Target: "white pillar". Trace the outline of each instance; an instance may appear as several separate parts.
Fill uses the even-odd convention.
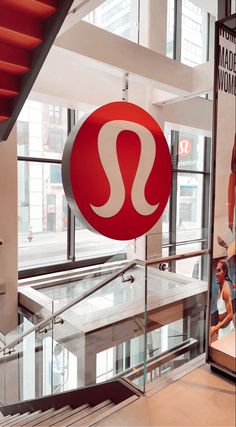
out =
[[[0,238],[5,242],[0,247],[0,280],[1,288],[5,290],[5,294],[0,295],[0,331],[5,334],[16,327],[17,323],[17,269],[17,208],[17,152],[16,129],[15,126],[7,141],[0,143]]]
[[[161,54],[166,55],[166,49],[167,27],[167,0],[145,0],[140,2],[140,28],[139,30],[140,44],[152,50]]]

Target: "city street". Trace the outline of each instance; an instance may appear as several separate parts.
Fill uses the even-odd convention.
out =
[[[19,269],[35,267],[42,265],[48,265],[50,259],[50,264],[67,261],[66,255],[67,253],[67,234],[65,230],[64,232],[33,233],[32,241],[28,242],[27,234],[23,234],[19,236],[19,253],[18,255]],[[75,249],[76,255],[76,259],[79,260],[97,257],[126,251],[128,243],[121,241],[115,241],[87,230],[77,230],[76,233]]]

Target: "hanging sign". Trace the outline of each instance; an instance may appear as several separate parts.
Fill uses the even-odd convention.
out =
[[[118,240],[129,240],[147,233],[156,223],[162,214],[169,197],[171,186],[171,159],[168,146],[161,128],[149,113],[136,105],[126,102],[113,102],[99,108],[89,115],[83,118],[75,127],[69,136],[64,150],[62,162],[62,177],[65,193],[69,204],[73,212],[83,220],[88,227],[110,238]]]

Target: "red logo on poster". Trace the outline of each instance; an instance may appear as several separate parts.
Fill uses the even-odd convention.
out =
[[[169,197],[171,185],[171,159],[168,146],[163,133],[159,126],[149,113],[136,105],[126,102],[113,102],[100,107],[87,117],[82,119],[72,131],[65,146],[62,162],[62,173],[63,183],[68,202],[74,213],[83,218],[89,227],[110,238],[120,240],[129,240],[142,235],[151,229],[159,219],[165,207]]]
[[[191,149],[192,146],[191,141],[187,140],[181,140],[179,143],[179,147],[178,151],[179,155],[183,156],[184,157],[188,155],[190,153]]]

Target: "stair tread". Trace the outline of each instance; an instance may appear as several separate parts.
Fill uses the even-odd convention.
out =
[[[16,76],[7,74],[0,71],[0,96],[15,96],[19,93],[20,85],[19,78]]]
[[[89,406],[88,408],[84,410],[79,413],[70,414],[67,419],[64,420],[59,423],[55,424],[55,425],[63,427],[67,426],[72,425],[75,423],[77,423],[81,420],[83,420],[88,417],[92,413],[97,411],[105,406],[109,405],[112,402],[109,400],[107,400],[93,407]]]
[[[132,403],[139,398],[137,395],[134,395],[123,401],[118,404],[113,404],[113,406],[109,407],[108,406],[104,412],[94,413],[94,417],[92,419],[88,420],[87,421],[86,425],[93,425],[100,422],[100,421],[106,417],[111,415],[115,412],[120,410],[122,408]]]
[[[77,407],[79,408],[71,409],[70,413],[65,413],[61,414],[60,419],[57,417],[48,419],[46,424],[43,424],[43,427],[50,427],[54,425],[58,425],[57,426],[61,425],[63,426],[65,422],[65,420],[72,416],[73,414],[82,413],[87,409],[92,407],[89,406],[91,405],[86,404],[84,405]]]
[[[51,412],[55,410],[52,408],[51,408],[46,411],[43,412],[41,411],[32,412],[24,421],[21,422],[23,423],[18,424],[18,427],[22,426],[26,426],[29,427],[34,420],[37,420],[50,411]]]
[[[0,117],[4,118],[5,120],[9,118],[11,113],[11,107],[10,100],[9,98],[1,97],[0,98]]]
[[[14,5],[14,8],[20,10],[27,11],[33,14],[34,15],[41,17],[47,17],[54,13],[57,7],[57,5],[56,0],[26,0],[22,1],[16,0],[11,0],[11,5]],[[1,5],[3,5],[9,3],[9,0],[1,0]]]
[[[4,72],[8,72],[12,74],[21,74],[25,73],[30,70],[31,56],[30,51],[25,49],[10,45],[4,42],[0,42],[0,70]]]
[[[2,7],[1,5],[0,22],[0,41],[1,41],[21,47],[33,48],[37,46],[42,42],[43,38],[43,21],[27,13],[21,11],[15,12],[14,8],[7,4]]]
[[[31,418],[30,419],[25,421],[24,426],[30,427],[38,424],[35,424],[35,421],[42,420],[48,416],[50,416],[51,413],[55,411],[54,407],[49,409],[37,415],[35,415]]]
[[[7,424],[7,427],[15,427],[15,426],[19,427],[25,424],[25,419],[31,418],[32,415],[36,413],[25,412],[25,413],[19,415],[18,417]],[[39,413],[42,411],[37,411],[35,412]]]
[[[12,427],[15,426],[19,427],[27,425],[26,424],[26,422],[32,420],[32,418],[33,418],[43,413],[41,412],[43,411],[39,410],[28,414],[24,417],[23,416],[18,419],[17,419],[15,423],[11,425]]]
[[[7,426],[8,421],[9,421],[14,419],[18,419],[16,418],[21,415],[20,413],[16,413],[16,414],[10,416],[10,418],[8,418],[8,420],[7,419],[5,423],[4,420],[4,419],[0,421],[0,426],[3,427]]]
[[[20,420],[22,420],[26,418],[30,413],[31,412],[25,412],[27,413],[20,414],[16,417],[14,419],[10,419],[5,423],[3,425],[8,427],[12,426],[16,426]]]
[[[105,413],[110,409],[114,407],[115,405],[115,404],[111,402],[104,406],[105,407],[98,408],[95,410],[96,407],[94,407],[94,412],[93,412],[82,419],[76,421],[76,420],[71,424],[67,424],[67,426],[74,426],[72,425],[81,426],[87,426],[95,419],[99,416],[101,416]]]
[[[71,408],[69,405],[65,405],[67,406],[61,408],[57,410],[53,410],[53,412],[52,413],[48,413],[45,417],[40,418],[40,422],[39,424],[39,419],[36,418],[32,423],[27,424],[26,423],[27,427],[35,427],[41,425],[46,427],[47,423],[46,425],[47,420],[51,418],[53,416],[57,415],[66,411]]]
[[[7,420],[11,417],[11,414],[4,416],[0,418],[0,422],[5,422]]]

